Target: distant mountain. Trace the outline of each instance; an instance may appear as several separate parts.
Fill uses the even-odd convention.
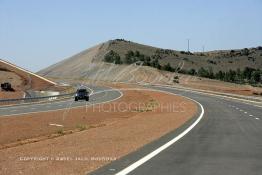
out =
[[[262,47],[238,49],[239,50],[226,50],[206,52],[190,53],[183,51],[178,51],[158,48],[120,39],[116,39],[105,42],[83,51],[73,56],[55,64],[40,71],[38,73],[44,76],[57,77],[88,77],[94,78],[99,71],[105,70],[110,68],[116,73],[111,76],[116,76],[122,69],[126,69],[127,65],[126,54],[132,50],[134,57],[138,57],[137,61],[149,59],[149,64],[153,65],[153,60],[157,59],[158,64],[163,68],[165,66],[169,63],[171,67],[177,69],[178,67],[183,70],[188,71],[194,68],[197,72],[202,67],[208,69],[212,69],[215,73],[221,70],[224,71],[235,70],[239,69],[242,70],[246,67],[257,69],[262,69]],[[110,63],[105,63],[105,56],[110,52],[118,54],[122,65],[113,65]],[[109,74],[104,76],[110,76]]]

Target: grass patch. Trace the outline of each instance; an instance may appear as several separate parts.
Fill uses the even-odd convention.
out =
[[[78,124],[77,123],[76,128],[80,130],[78,131],[83,131],[89,128],[87,127],[89,126],[82,124]]]

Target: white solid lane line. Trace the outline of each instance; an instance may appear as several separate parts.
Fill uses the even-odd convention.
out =
[[[129,166],[117,173],[116,175],[125,175],[129,173],[135,169],[149,160],[167,148],[176,142],[183,137],[195,127],[200,121],[203,117],[204,113],[204,109],[202,105],[198,102],[192,99],[191,100],[197,103],[201,108],[201,113],[197,120],[190,126],[185,130],[177,136],[163,145],[147,155]]]

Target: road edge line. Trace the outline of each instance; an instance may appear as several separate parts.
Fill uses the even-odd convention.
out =
[[[150,153],[143,157],[137,161],[133,163],[119,172],[114,175],[126,175],[134,170],[149,160],[154,157],[161,152],[169,147],[176,142],[182,138],[194,128],[200,121],[203,118],[204,114],[204,109],[202,105],[202,104],[195,100],[188,97],[182,96],[193,101],[199,105],[201,109],[201,112],[199,116],[193,124],[191,125],[181,133],[177,136],[175,137],[171,140],[166,143]]]

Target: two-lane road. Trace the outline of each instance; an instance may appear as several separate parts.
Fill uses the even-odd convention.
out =
[[[91,93],[89,102],[83,101],[81,101],[75,102],[73,97],[70,99],[59,101],[51,101],[46,103],[34,104],[29,104],[19,105],[7,107],[3,106],[4,107],[0,107],[0,117],[7,116],[14,116],[23,114],[36,113],[50,111],[55,111],[59,110],[68,109],[85,106],[89,106],[95,104],[103,103],[112,101],[117,99],[121,97],[122,96],[122,92],[118,91],[118,90],[106,87],[90,86],[88,86],[89,89]]]
[[[193,123],[194,119],[176,131],[172,132],[156,141],[147,145],[136,152],[130,154],[90,174],[114,174],[123,175],[127,174],[134,175],[166,175],[222,175],[226,174],[235,175],[262,175],[262,108],[255,106],[235,101],[223,99],[207,95],[199,94],[192,92],[187,92],[170,88],[160,87],[150,87],[152,88],[185,96],[195,100],[202,104],[205,112],[203,117],[199,123],[187,134],[179,140],[153,157],[146,161],[142,161],[145,157],[163,145],[170,140],[176,137]]]

